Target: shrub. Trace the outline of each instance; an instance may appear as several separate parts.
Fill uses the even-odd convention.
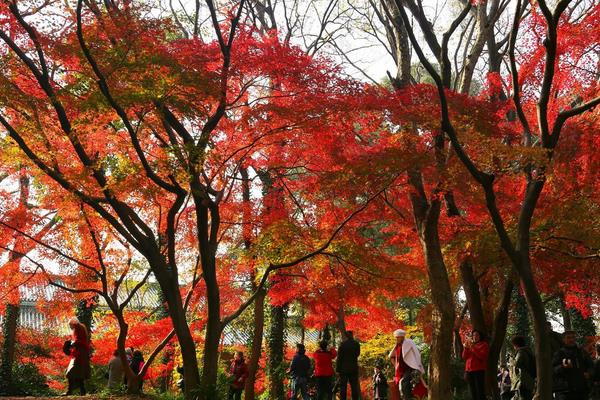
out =
[[[17,362],[13,368],[13,386],[10,390],[12,394],[23,396],[50,396],[56,394],[48,386],[46,377],[40,373],[36,365],[29,363],[22,364]]]

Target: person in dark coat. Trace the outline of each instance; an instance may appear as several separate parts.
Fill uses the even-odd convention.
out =
[[[90,347],[88,335],[86,327],[76,318],[72,318],[69,322],[69,326],[72,331],[72,337],[69,345],[65,344],[64,350],[67,350],[71,358],[66,374],[68,382],[68,389],[65,395],[71,395],[78,388],[81,395],[85,395],[86,391],[84,381],[89,378],[91,374],[90,361]]]
[[[316,379],[317,387],[317,396],[316,400],[332,400],[333,396],[332,389],[333,391],[333,379],[334,373],[333,364],[333,360],[338,355],[334,348],[328,349],[329,342],[324,340],[319,343],[319,349],[312,355],[315,362],[314,367],[314,375]]]
[[[511,342],[515,351],[515,356],[511,368],[512,390],[514,393],[512,400],[532,400],[535,388],[536,370],[536,361],[533,351],[527,346],[525,337],[521,336],[516,336],[512,338]]]
[[[142,352],[138,350],[134,350],[132,354],[131,363],[130,361],[130,366],[132,370],[135,375],[139,375],[145,363]],[[141,390],[143,386],[143,377],[141,377],[140,380],[139,385],[139,389]]]
[[[553,355],[553,389],[556,400],[587,400],[589,395],[588,380],[591,376],[593,365],[592,359],[584,350],[577,346],[576,341],[576,333],[573,331],[566,331],[563,335],[563,346]]]
[[[237,351],[231,364],[229,370],[230,384],[228,398],[230,400],[241,400],[242,393],[245,385],[246,380],[249,374],[248,368],[245,362],[244,355],[242,351]]]
[[[292,392],[291,399],[296,400],[298,395],[301,394],[302,400],[310,400],[310,396],[308,394],[308,379],[311,367],[310,359],[305,354],[306,350],[304,344],[296,344],[296,353],[293,358],[289,369],[292,380]]]
[[[382,369],[382,365],[380,362],[375,365],[373,379],[372,377],[373,387],[373,396],[375,400],[388,400],[388,386],[387,379]]]
[[[347,385],[350,384],[352,396],[352,400],[359,400],[360,396],[360,388],[358,378],[358,359],[360,355],[360,344],[354,339],[352,331],[345,331],[344,338],[338,349],[338,355],[336,367],[336,371],[339,375],[340,381],[340,400],[347,400]]]

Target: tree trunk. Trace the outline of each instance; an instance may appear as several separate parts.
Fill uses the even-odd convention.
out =
[[[528,312],[526,301],[520,290],[515,291],[514,308],[514,312],[516,315],[515,327],[514,332],[517,335],[523,336],[528,339],[531,335],[529,312]]]
[[[433,327],[431,349],[431,356],[429,370],[429,400],[451,398],[451,361],[453,337],[453,328],[455,320],[454,300],[439,241],[438,224],[441,204],[439,200],[434,200],[428,208],[425,219],[417,221],[417,225],[427,267],[429,279],[433,309],[432,314],[432,323]]]
[[[453,337],[453,328],[455,316],[454,303],[446,270],[437,238],[426,234],[422,239],[426,262],[428,269],[433,307],[432,318],[433,327],[431,349],[431,356],[429,370],[429,400],[452,399],[451,380],[451,361]]]
[[[195,344],[187,321],[177,280],[167,279],[164,275],[164,271],[168,269],[166,267],[154,268],[155,275],[160,274],[157,279],[167,303],[170,313],[169,313],[178,341],[181,350],[184,372],[185,388],[184,397],[189,400],[196,396],[195,391],[200,387],[200,377]],[[214,374],[216,383],[216,362]],[[218,340],[216,348],[218,351]],[[207,298],[209,294],[207,289]]]
[[[501,301],[497,308],[491,333],[490,346],[488,361],[486,372],[486,387],[494,400],[500,400],[500,394],[497,382],[497,373],[500,356],[505,341],[508,322],[509,312],[514,286],[513,280],[509,277],[505,285]]]
[[[441,200],[439,196],[428,203],[420,171],[413,170],[409,173],[409,181],[414,189],[409,195],[417,230],[423,251],[428,274],[433,309],[432,314],[432,331],[431,354],[429,369],[429,399],[434,400],[452,398],[451,378],[452,374],[451,362],[453,351],[453,329],[455,322],[455,315],[454,298],[440,245],[438,225],[441,208]]]
[[[552,400],[552,357],[550,349],[550,339],[547,334],[547,330],[546,326],[547,322],[544,305],[540,294],[536,286],[528,259],[524,261],[520,271],[521,283],[532,318],[534,327],[535,341],[535,348],[537,372],[537,390],[536,395],[539,400]]]
[[[300,342],[303,346],[305,343],[306,330],[304,325],[305,311],[304,307],[300,304],[301,309],[300,320],[299,318],[300,336]]]
[[[129,329],[129,326],[125,320],[123,314],[120,310],[114,308],[111,310],[117,320],[119,328],[119,333],[117,339],[117,347],[122,364],[124,368],[124,375],[127,382],[127,394],[140,394],[139,382],[141,381],[138,378],[133,372],[126,359],[125,352],[126,341]]]
[[[259,363],[262,352],[262,348],[265,320],[264,307],[266,291],[263,287],[258,293],[254,302],[254,325],[251,348],[248,364],[249,375],[245,385],[245,398],[251,400],[255,399],[255,389],[256,375],[259,367]],[[252,235],[251,194],[250,181],[247,169],[241,166],[240,173],[242,177],[242,196],[244,203],[242,237],[245,251],[250,251],[252,243],[253,233]],[[259,289],[256,284],[256,275],[253,270],[250,278],[252,291],[255,292]],[[264,192],[271,190],[271,186],[267,186]]]
[[[345,309],[343,304],[339,306],[337,314],[336,323],[336,327],[339,332],[341,336],[344,336],[347,329],[346,330],[345,317]]]
[[[0,394],[10,395],[11,394],[15,394],[12,385],[12,372],[14,361],[17,336],[17,331],[19,322],[20,310],[19,305],[7,304],[5,312],[5,317],[3,323],[3,333],[4,339],[2,349],[0,369]]]
[[[271,319],[271,325],[268,338],[269,355],[268,359],[269,391],[269,400],[282,400],[285,398],[284,379],[284,374],[285,370],[283,366],[285,345],[285,330],[286,306],[275,306],[271,305],[270,309]]]
[[[162,356],[160,362],[165,368],[163,375],[159,379],[159,389],[160,393],[165,393],[169,390],[170,382],[170,378],[173,371],[173,367],[168,367],[173,358],[173,348],[169,344],[169,346]],[[166,299],[163,293],[159,289],[158,293],[160,300],[160,305],[155,315],[157,319],[163,319],[169,317],[169,311],[166,305]]]
[[[176,331],[182,355],[182,359],[184,371],[185,389],[185,399],[193,399],[194,395],[191,391],[198,388],[200,383],[198,363],[197,361],[195,344],[188,326],[184,319],[184,321],[178,321]]]
[[[263,289],[257,296],[254,303],[254,326],[252,342],[251,352],[248,364],[249,374],[245,388],[245,399],[253,400],[255,397],[255,390],[256,374],[259,367],[259,363],[262,352],[262,346],[265,322],[264,307],[266,293]]]
[[[559,303],[561,314],[563,321],[563,327],[565,331],[568,330],[572,330],[572,324],[571,315],[566,305],[563,294],[562,296],[561,294],[559,301]]]
[[[487,326],[485,319],[480,293],[480,290],[478,281],[474,274],[472,263],[466,259],[460,263],[460,270],[463,287],[466,296],[466,300],[472,326],[481,332],[488,333]]]
[[[458,90],[460,93],[469,94],[476,66],[481,57],[481,54],[486,43],[491,29],[493,35],[493,24],[489,24],[487,13],[487,0],[482,0],[477,3],[477,7],[475,8],[477,33],[476,38],[467,57],[463,61],[463,65],[461,81]]]
[[[217,398],[217,381],[219,350],[219,345],[223,327],[220,318],[220,304],[219,289],[215,269],[211,267],[209,270],[203,263],[204,278],[206,285],[207,308],[208,308],[207,322],[205,330],[205,338],[203,359],[203,363],[200,400],[207,400]],[[186,377],[186,397],[188,386]],[[192,339],[190,334],[190,341]]]

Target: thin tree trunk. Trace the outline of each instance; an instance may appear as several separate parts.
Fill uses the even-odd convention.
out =
[[[206,292],[208,313],[205,331],[205,337],[201,386],[201,395],[198,397],[202,400],[207,400],[216,398],[217,394],[216,389],[219,352],[219,345],[222,332],[222,326],[220,318],[220,303],[218,283],[214,269],[210,267],[210,273],[207,274],[207,268],[203,264],[204,277],[206,284]],[[190,334],[190,340],[193,342]],[[186,381],[186,389],[187,387],[187,379]]]
[[[266,291],[261,291],[254,301],[254,326],[251,350],[251,352],[248,364],[249,374],[245,388],[245,399],[253,400],[255,397],[255,389],[256,375],[259,368],[259,363],[262,352],[262,346],[265,321],[264,308],[266,295]]]
[[[11,395],[9,394],[14,394],[12,370],[14,363],[18,324],[19,324],[20,309],[19,305],[7,304],[3,324],[3,340],[0,369],[0,394]]]
[[[524,336],[525,338],[529,338],[531,335],[529,311],[527,307],[526,301],[520,290],[515,291],[514,306],[514,312],[516,317],[515,326],[514,330],[516,335]]]
[[[565,331],[568,330],[572,330],[572,322],[570,313],[566,306],[565,300],[563,295],[561,295],[559,301],[560,308],[561,314],[563,321],[563,326]]]
[[[170,377],[172,374],[173,369],[172,364],[169,368],[170,362],[173,358],[173,350],[171,346],[162,354],[160,362],[165,367],[163,375],[159,379],[159,390],[161,393],[165,393],[169,390]],[[169,318],[169,311],[166,305],[166,299],[163,293],[159,289],[158,293],[160,300],[160,305],[156,313],[156,318],[160,319]]]
[[[536,286],[528,259],[520,274],[521,279],[521,283],[533,321],[535,338],[535,348],[537,372],[537,397],[541,400],[548,400],[552,399],[552,357],[550,349],[550,339],[547,334],[547,330],[546,326],[547,322],[544,305],[540,294]]]
[[[269,391],[269,400],[282,400],[285,398],[284,379],[284,371],[283,367],[285,343],[285,330],[286,310],[286,306],[278,306],[270,305],[271,325],[268,338],[269,355],[268,359]]]
[[[488,331],[481,299],[479,284],[477,279],[474,274],[472,263],[466,259],[460,263],[460,270],[463,287],[466,296],[466,300],[471,322],[473,328],[485,333]]]
[[[129,330],[129,326],[125,320],[122,312],[113,308],[112,311],[118,323],[119,329],[119,333],[117,339],[117,346],[123,367],[127,385],[127,394],[134,395],[140,395],[140,387],[141,377],[134,373],[127,361],[125,354],[126,341]]]
[[[491,332],[490,346],[487,369],[486,370],[486,387],[494,400],[500,400],[500,393],[497,384],[497,373],[501,352],[505,341],[508,323],[509,312],[514,286],[513,280],[509,278],[505,284],[502,297],[495,313],[494,321]]]
[[[344,336],[346,331],[345,316],[345,309],[343,304],[339,306],[337,314],[336,323],[336,327],[339,332],[341,336]]]
[[[245,398],[252,400],[255,398],[255,389],[256,375],[259,368],[259,363],[262,352],[262,347],[265,321],[264,308],[266,293],[266,289],[262,288],[258,293],[254,302],[254,325],[251,348],[248,364],[249,375],[245,385]],[[247,168],[241,166],[240,173],[242,180],[242,196],[244,202],[242,236],[244,249],[250,252],[253,238],[252,229],[251,200],[250,180]],[[256,275],[253,270],[250,278],[252,291],[255,292],[259,289],[256,283]],[[270,185],[263,190],[266,192],[272,189]]]
[[[185,311],[177,283],[171,282],[172,286],[168,286],[164,275],[161,280],[157,278],[168,305],[170,312],[169,314],[180,346],[184,371],[185,388],[184,393],[186,399],[193,399],[195,395],[194,391],[199,387],[201,382],[199,373],[198,362],[196,355],[196,346],[186,319]],[[158,268],[153,269],[155,273],[164,271],[166,267],[158,269]],[[218,350],[218,343],[214,347]],[[216,383],[216,370],[214,373]]]
[[[427,201],[421,173],[413,169],[409,174],[409,181],[414,190],[409,194],[416,226],[423,251],[428,274],[433,309],[432,314],[432,332],[431,355],[429,369],[429,400],[448,399],[452,398],[451,377],[451,362],[453,351],[453,329],[455,322],[455,313],[454,298],[440,245],[438,224],[441,210],[441,199],[437,198]]]
[[[433,307],[432,318],[433,327],[431,349],[431,356],[429,370],[429,399],[450,399],[452,394],[451,387],[451,364],[453,329],[455,314],[453,297],[437,236],[425,233],[422,240],[429,277]]]

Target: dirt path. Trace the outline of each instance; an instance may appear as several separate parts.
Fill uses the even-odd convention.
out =
[[[0,400],[96,400],[100,399],[105,400],[150,400],[154,398],[153,396],[120,396],[98,395],[87,395],[85,396],[67,396],[45,397],[35,397],[31,396],[23,397],[8,397],[0,396]]]

